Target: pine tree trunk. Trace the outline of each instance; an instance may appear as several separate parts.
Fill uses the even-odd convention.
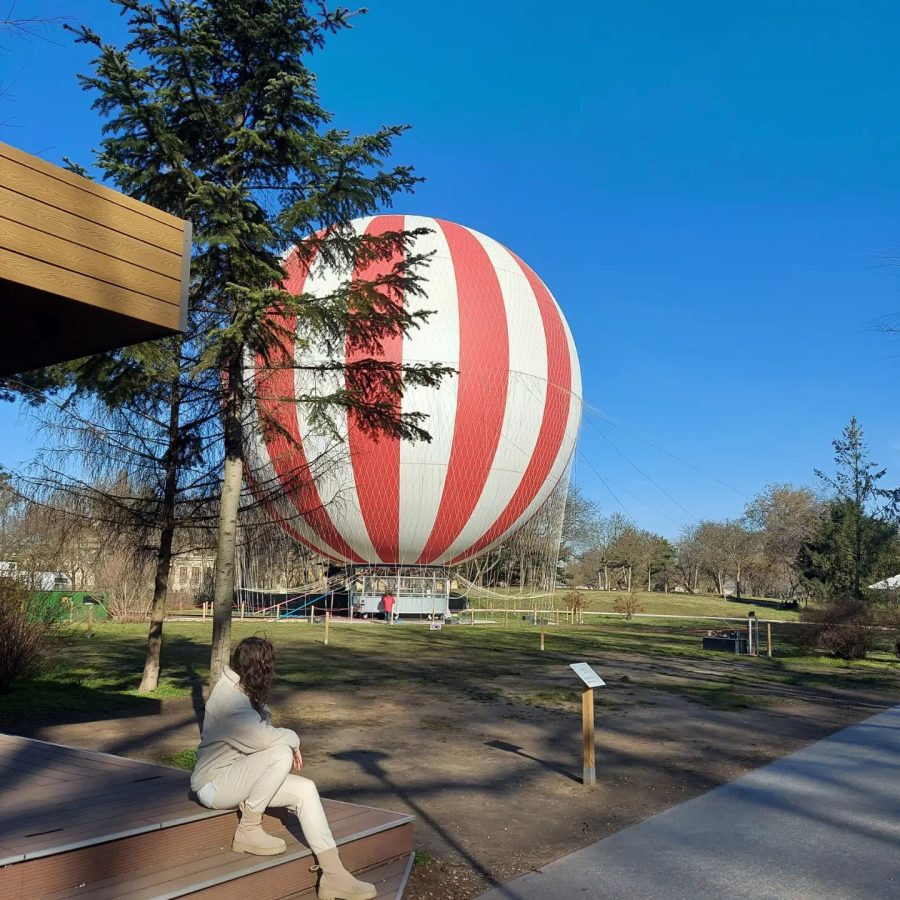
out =
[[[146,658],[138,693],[146,693],[158,688],[164,620],[166,607],[168,583],[171,569],[172,549],[175,523],[167,524],[162,529],[155,573],[154,592],[151,609]]]
[[[230,657],[230,642],[235,580],[235,564],[238,516],[242,478],[242,438],[240,417],[240,390],[243,374],[239,358],[229,368],[229,384],[224,405],[224,431],[225,455],[218,524],[217,556],[213,603],[213,628],[210,665],[210,689],[214,687]]]
[[[144,694],[158,688],[164,620],[166,609],[168,584],[171,568],[172,550],[176,520],[176,510],[178,463],[180,455],[180,426],[181,388],[177,378],[172,385],[164,488],[161,514],[162,524],[157,560],[146,657],[139,692]]]

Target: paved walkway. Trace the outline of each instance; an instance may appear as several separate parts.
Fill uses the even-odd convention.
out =
[[[573,900],[580,897],[601,900],[686,900],[746,898],[788,900],[871,900],[900,897],[900,709],[899,705],[695,799],[675,807],[484,894],[481,900]],[[765,741],[765,734],[748,734],[748,740]]]

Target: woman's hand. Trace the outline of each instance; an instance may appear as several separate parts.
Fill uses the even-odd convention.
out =
[[[303,762],[302,755],[299,749],[293,749],[293,769],[298,771],[303,768]]]

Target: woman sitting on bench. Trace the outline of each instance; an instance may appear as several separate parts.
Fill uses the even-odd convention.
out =
[[[273,727],[267,703],[274,677],[274,648],[268,640],[252,637],[240,641],[232,657],[233,668],[226,668],[209,696],[191,785],[203,805],[212,809],[240,808],[241,817],[232,844],[233,851],[272,856],[285,852],[286,842],[265,832],[260,824],[266,807],[286,807],[295,810],[306,840],[317,859],[321,874],[317,893],[320,900],[370,900],[376,896],[375,886],[355,879],[342,865],[314,781],[291,772],[303,768],[298,735],[290,729]]]

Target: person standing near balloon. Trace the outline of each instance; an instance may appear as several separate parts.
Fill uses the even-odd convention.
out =
[[[371,900],[377,896],[375,887],[352,876],[342,864],[314,781],[294,773],[303,767],[298,735],[293,730],[273,727],[267,703],[274,678],[275,647],[266,639],[252,636],[241,641],[234,650],[231,667],[226,666],[208,699],[191,786],[202,805],[212,809],[240,808],[240,822],[233,838],[232,851],[265,856],[285,853],[286,841],[265,832],[261,823],[264,810],[269,807],[285,807],[295,811],[307,843],[315,855],[321,872],[318,890],[319,900]]]
[[[395,596],[389,591],[383,595],[383,604],[386,622],[390,625],[394,624],[394,616],[393,611],[395,606],[396,600]]]

